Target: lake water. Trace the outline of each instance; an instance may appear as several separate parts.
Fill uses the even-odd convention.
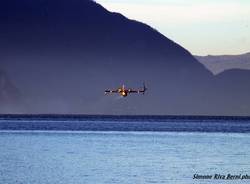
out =
[[[5,184],[110,184],[164,183],[175,184],[199,184],[214,183],[218,184],[245,183],[250,183],[250,179],[239,180],[205,179],[193,179],[194,174],[207,175],[211,175],[218,174],[222,175],[233,174],[250,175],[250,133],[192,132],[163,132],[143,131],[139,132],[131,131],[119,132],[111,131],[26,131],[0,130],[0,183]]]

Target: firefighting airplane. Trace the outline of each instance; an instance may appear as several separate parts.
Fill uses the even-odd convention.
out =
[[[118,93],[123,97],[128,97],[126,96],[130,93],[135,93],[139,94],[140,93],[145,94],[145,92],[147,89],[144,83],[143,84],[143,88],[141,91],[140,89],[136,90],[130,89],[131,88],[127,89],[125,87],[125,85],[124,85],[116,90],[105,90],[105,94],[112,93]]]

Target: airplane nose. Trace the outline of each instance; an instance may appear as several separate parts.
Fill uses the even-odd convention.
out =
[[[126,92],[122,92],[122,96],[125,97],[127,96],[127,93]]]

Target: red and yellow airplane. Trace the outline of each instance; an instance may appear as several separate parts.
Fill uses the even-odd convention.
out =
[[[145,86],[144,82],[143,84],[143,89],[135,90],[128,88],[130,89],[126,89],[125,86],[126,85],[124,85],[116,90],[105,90],[105,94],[112,93],[119,93],[122,97],[126,97],[127,95],[131,93],[135,93],[139,94],[140,93],[145,94],[145,92],[147,89]]]

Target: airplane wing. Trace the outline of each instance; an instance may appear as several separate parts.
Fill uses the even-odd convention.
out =
[[[137,90],[129,89],[126,91],[129,93],[143,93],[144,94],[147,89],[145,85],[145,83],[143,83],[143,89],[141,90],[142,89]]]
[[[140,93],[144,91],[139,90],[135,90],[129,89],[126,91],[129,93]]]
[[[105,90],[105,94],[110,93],[118,93],[118,90]]]

